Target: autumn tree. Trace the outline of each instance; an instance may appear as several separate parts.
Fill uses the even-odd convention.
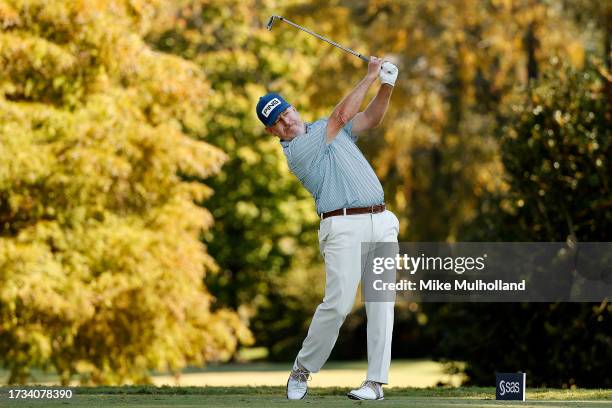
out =
[[[192,0],[182,3],[175,11],[174,20],[165,25],[159,25],[147,37],[149,42],[162,51],[176,54],[200,66],[210,82],[211,96],[207,101],[208,132],[206,141],[226,152],[228,160],[218,174],[208,182],[216,193],[205,203],[215,217],[215,223],[202,237],[219,266],[218,272],[206,276],[206,284],[222,304],[236,310],[248,318],[259,345],[268,346],[273,355],[297,344],[301,339],[324,282],[321,264],[318,260],[316,231],[318,220],[312,198],[289,171],[278,138],[266,133],[254,111],[259,97],[270,91],[279,92],[309,120],[314,118],[309,95],[304,92],[315,69],[316,53],[312,38],[295,36],[295,31],[281,25],[270,32],[264,27],[270,14],[278,14],[295,2],[286,2],[280,10],[273,2],[226,0],[213,2]],[[302,290],[297,291],[290,288],[299,282],[303,282]]]
[[[188,364],[228,358],[240,342],[249,342],[249,332],[235,313],[224,309],[211,310],[214,302],[201,280],[217,266],[198,238],[201,232],[210,228],[214,219],[204,207],[196,205],[211,195],[212,188],[188,178],[204,179],[218,172],[228,156],[207,142],[211,118],[204,105],[212,96],[210,83],[198,66],[181,58],[152,50],[143,40],[155,20],[164,16],[169,2],[101,1],[52,2],[25,0],[0,1],[0,233],[0,363],[10,369],[10,384],[27,381],[30,367],[54,368],[65,385],[75,374],[85,383],[147,382],[149,369],[178,370]]]

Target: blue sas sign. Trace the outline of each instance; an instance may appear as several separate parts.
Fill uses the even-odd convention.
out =
[[[526,373],[496,373],[496,400],[512,400],[525,401]]]

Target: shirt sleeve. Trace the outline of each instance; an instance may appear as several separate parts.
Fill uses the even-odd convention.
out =
[[[356,142],[358,138],[358,135],[352,132],[353,124],[354,119],[353,119],[347,123],[343,128],[343,129],[348,135],[353,142]]]
[[[319,161],[329,147],[326,143],[326,128],[327,120],[323,119],[312,124],[309,129],[308,133],[300,135],[291,141],[286,149],[286,153],[290,169],[295,173],[298,178],[302,178],[310,169],[313,165]]]

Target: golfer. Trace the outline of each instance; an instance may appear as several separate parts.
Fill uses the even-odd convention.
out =
[[[260,98],[256,108],[257,114],[269,133],[278,136],[291,171],[314,197],[320,219],[319,240],[320,250],[325,262],[326,276],[325,294],[322,303],[317,307],[306,337],[295,361],[287,383],[287,399],[304,399],[307,393],[307,381],[310,374],[318,372],[327,360],[336,341],[340,328],[353,305],[361,276],[361,242],[397,242],[399,222],[396,216],[385,208],[383,189],[375,173],[355,143],[359,135],[377,126],[383,120],[398,73],[397,66],[371,56],[366,75],[346,97],[337,105],[329,117],[305,124],[296,110],[278,94],[270,93]],[[390,361],[394,306],[393,302],[366,302],[368,368],[366,380],[360,387],[348,393],[349,398],[364,400],[383,400],[382,384],[387,384]],[[377,93],[364,111],[358,111],[368,90],[379,76],[381,85]]]

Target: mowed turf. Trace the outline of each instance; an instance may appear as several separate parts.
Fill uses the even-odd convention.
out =
[[[383,407],[409,407],[420,408],[439,407],[443,408],[512,407],[584,407],[605,408],[612,407],[612,390],[578,390],[528,389],[527,402],[510,402],[494,401],[494,388],[478,388],[474,387],[417,389],[411,388],[386,388],[385,401],[373,402],[350,401],[345,395],[349,388],[312,388],[304,401],[287,401],[284,396],[284,387],[167,387],[126,386],[122,387],[75,387],[73,399],[56,400],[8,399],[8,390],[19,387],[0,387],[0,407],[6,407],[150,407],[254,407],[353,407],[372,404]]]

